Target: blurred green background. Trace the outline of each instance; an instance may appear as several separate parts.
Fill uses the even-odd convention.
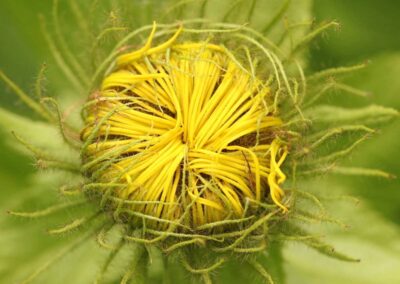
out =
[[[329,239],[341,249],[362,259],[362,263],[354,264],[343,263],[329,259],[299,245],[289,245],[284,251],[286,283],[400,283],[400,186],[399,179],[393,180],[365,177],[348,177],[334,176],[328,179],[318,180],[308,186],[322,188],[330,193],[335,192],[354,195],[360,198],[361,202],[356,208],[352,205],[332,209],[351,224],[352,228],[346,231],[332,229]],[[336,19],[342,24],[339,31],[329,33],[321,39],[313,43],[309,56],[311,67],[316,70],[328,67],[355,64],[369,60],[369,67],[347,78],[348,82],[361,89],[371,92],[371,96],[362,101],[342,96],[330,98],[333,104],[341,103],[347,105],[373,103],[400,109],[400,21],[399,16],[400,2],[388,0],[381,1],[371,0],[319,0],[314,2],[312,12],[317,20]],[[48,90],[50,94],[57,94],[63,85],[62,76],[57,76],[57,72],[40,30],[38,14],[50,14],[52,0],[31,1],[25,0],[1,0],[0,5],[0,69],[4,71],[26,90],[31,90],[36,75],[42,63],[47,61],[50,71]],[[18,251],[20,247],[14,243],[19,238],[13,236],[25,227],[22,221],[9,221],[3,212],[20,204],[20,200],[27,194],[28,188],[36,184],[32,160],[14,149],[10,132],[0,130],[0,206],[1,212],[0,227],[0,283],[8,283],[10,255],[8,244]],[[352,165],[379,168],[400,176],[400,120],[383,127],[382,131],[373,137],[347,159]],[[0,104],[2,108],[24,115],[30,115],[30,111],[0,82]],[[33,256],[41,247],[51,247],[57,242],[53,239],[44,238],[41,230],[28,237],[37,248],[32,248],[26,255]],[[23,261],[24,251],[14,252],[19,255],[16,259]],[[68,271],[72,274],[83,273],[82,268]],[[37,189],[40,194],[45,189]],[[9,228],[15,227],[14,232]]]

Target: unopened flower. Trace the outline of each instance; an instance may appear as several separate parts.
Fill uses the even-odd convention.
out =
[[[123,203],[129,201],[127,206],[134,216],[136,211],[155,218],[146,222],[149,227],[168,228],[166,221],[175,221],[190,230],[216,222],[248,217],[244,209],[247,202],[271,204],[268,199],[286,211],[286,207],[281,203],[284,192],[279,185],[283,183],[286,177],[281,168],[288,151],[276,132],[283,123],[281,119],[272,113],[273,95],[268,85],[239,66],[229,55],[223,46],[203,42],[174,44],[182,28],[169,40],[156,46],[151,46],[155,30],[155,25],[144,48],[118,56],[116,69],[105,78],[97,95],[87,104],[85,121],[87,126],[82,133],[84,160],[83,168],[93,184],[102,183],[101,187],[92,186],[103,195],[108,194]]]
[[[126,284],[136,275],[145,276],[151,249],[157,249],[164,260],[178,258],[184,268],[207,283],[211,282],[210,273],[240,255],[247,255],[246,259],[266,280],[271,281],[270,273],[257,260],[259,253],[268,250],[268,245],[274,241],[291,240],[300,241],[328,255],[350,261],[356,260],[340,253],[307,232],[295,220],[313,220],[340,223],[327,215],[319,199],[307,191],[296,188],[296,177],[332,170],[353,174],[357,169],[336,167],[336,162],[375,131],[361,124],[351,124],[352,120],[374,117],[385,118],[398,114],[395,110],[375,106],[343,114],[344,125],[330,126],[338,110],[328,106],[313,108],[321,96],[334,87],[359,95],[365,95],[360,91],[328,78],[359,69],[365,65],[325,70],[307,77],[301,63],[296,56],[312,39],[329,27],[336,26],[335,22],[323,23],[293,45],[289,53],[257,31],[246,26],[195,19],[171,24],[151,24],[133,31],[120,41],[94,72],[89,85],[81,85],[83,71],[74,73],[56,56],[69,80],[83,89],[88,86],[90,94],[86,102],[81,104],[83,128],[79,129],[67,122],[55,99],[46,97],[34,101],[4,74],[0,75],[24,102],[51,124],[56,125],[69,148],[81,158],[79,165],[52,156],[32,144],[17,132],[15,137],[35,155],[38,168],[53,168],[72,172],[76,180],[62,187],[61,193],[72,200],[35,212],[9,212],[15,215],[29,217],[42,217],[61,210],[87,205],[91,214],[78,217],[62,226],[49,230],[49,234],[61,234],[91,224],[94,229],[80,239],[73,247],[96,234],[97,243],[111,251],[97,278],[98,283],[102,280],[110,264],[125,247],[133,243],[136,250],[119,281]],[[343,150],[330,147],[320,153],[319,148],[333,137],[347,132],[362,133],[361,137],[351,141]],[[116,243],[107,243],[108,235],[117,226]],[[359,173],[387,175],[377,170],[358,169]],[[299,204],[299,200],[312,201],[313,211]],[[31,274],[24,283],[28,283],[48,266]],[[277,14],[277,20],[281,17],[285,4]],[[274,24],[274,20],[265,27],[266,32]]]

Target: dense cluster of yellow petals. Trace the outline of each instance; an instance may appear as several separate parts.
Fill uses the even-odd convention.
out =
[[[152,48],[155,26],[146,44],[138,50],[120,56],[117,60],[115,69],[103,80],[101,88],[93,97],[85,119],[86,126],[82,133],[82,141],[89,141],[85,150],[86,163],[84,167],[90,175],[96,175],[99,182],[120,185],[113,187],[112,195],[124,200],[137,201],[129,206],[133,211],[164,220],[179,220],[191,228],[218,221],[245,217],[248,203],[259,204],[268,202],[269,198],[284,210],[288,210],[282,203],[283,191],[280,186],[286,178],[281,168],[288,152],[286,147],[275,134],[283,122],[271,113],[271,93],[267,84],[241,68],[223,46],[202,42],[175,43],[181,29],[165,42]]]

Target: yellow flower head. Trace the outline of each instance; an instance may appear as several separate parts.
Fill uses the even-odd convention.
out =
[[[333,89],[364,97],[365,92],[337,81],[336,77],[363,68],[365,64],[326,69],[314,73],[307,67],[304,52],[311,41],[332,27],[339,26],[335,21],[314,25],[312,21],[306,21],[299,5],[283,1],[281,8],[275,11],[271,1],[112,1],[109,18],[102,20],[103,8],[98,1],[82,7],[73,1],[67,1],[79,25],[70,29],[82,33],[82,40],[64,38],[58,16],[58,0],[54,0],[53,14],[54,33],[43,33],[60,70],[76,94],[91,94],[87,102],[66,106],[72,95],[59,101],[47,96],[43,84],[45,66],[41,69],[35,87],[35,98],[26,93],[0,69],[0,78],[43,122],[37,123],[0,109],[4,125],[17,129],[13,136],[35,157],[37,168],[63,171],[62,176],[45,178],[60,185],[62,199],[44,209],[8,212],[15,217],[42,218],[52,215],[57,224],[47,231],[52,235],[76,234],[76,240],[28,275],[22,283],[30,283],[62,257],[94,237],[100,247],[110,251],[94,282],[137,283],[181,282],[174,274],[182,267],[204,283],[212,283],[211,273],[223,265],[236,260],[250,265],[270,284],[273,278],[264,267],[265,260],[278,272],[282,266],[281,247],[284,241],[300,242],[329,256],[346,261],[359,261],[336,250],[320,238],[317,230],[309,232],[304,223],[343,223],[328,213],[318,192],[308,188],[308,182],[315,174],[327,172],[392,177],[381,170],[338,166],[338,161],[376,131],[369,124],[398,116],[398,110],[373,105],[363,108],[344,108],[327,104],[324,98]],[[28,190],[27,204],[45,203],[53,195],[40,193],[33,203]],[[182,19],[182,23],[148,25],[148,16],[166,23]],[[53,143],[41,143],[58,135],[62,138]],[[98,263],[98,256],[90,254],[90,261]],[[107,273],[111,265],[120,271]],[[32,128],[41,131],[31,131],[25,134],[25,129]],[[142,21],[137,16],[148,14]],[[125,10],[126,15],[116,15]],[[81,119],[75,114],[81,111]],[[288,18],[282,26],[283,17]],[[16,250],[11,249],[12,258]]]
[[[168,40],[156,46],[152,44],[156,28],[155,24],[146,44],[141,49],[118,56],[114,70],[103,81],[100,89],[88,104],[85,119],[86,126],[81,135],[84,142],[84,169],[88,177],[99,184],[94,190],[114,200],[114,210],[133,213],[132,222],[141,222],[142,216],[147,216],[147,227],[164,228],[171,222],[177,222],[181,225],[192,230],[211,223],[248,217],[261,205],[275,204],[286,211],[283,200],[284,192],[280,185],[284,182],[286,177],[281,168],[289,151],[277,134],[277,129],[282,126],[282,120],[272,112],[273,96],[267,82],[244,69],[224,46],[210,43],[206,41],[177,43],[182,27]]]

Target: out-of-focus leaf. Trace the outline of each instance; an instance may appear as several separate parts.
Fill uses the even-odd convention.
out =
[[[77,160],[77,156],[76,151],[70,150],[61,137],[61,135],[57,127],[38,121],[34,121],[11,112],[0,108],[0,129],[8,134],[6,141],[12,147],[25,153],[30,153],[17,140],[11,133],[14,132],[23,139],[34,146],[42,149],[46,152],[51,153],[52,156],[69,160]]]
[[[329,208],[335,216],[339,217],[351,226],[348,230],[330,228],[328,241],[337,249],[361,259],[361,263],[352,263],[342,262],[322,256],[301,244],[290,244],[284,249],[285,269],[289,283],[345,283],[364,284],[387,283],[400,283],[400,274],[398,270],[400,266],[400,230],[390,222],[381,217],[379,213],[363,202],[357,206],[352,206],[352,203],[341,201],[326,201],[330,204]],[[318,179],[306,185],[308,189],[320,192],[324,188],[326,196],[338,196],[347,194],[353,190],[338,183],[333,179],[325,180]],[[322,229],[326,232],[326,226]]]
[[[326,19],[335,19],[339,21],[342,27],[340,31],[334,35],[330,35],[328,39],[320,42],[313,54],[313,66],[319,68],[360,62],[370,58],[380,53],[390,51],[396,51],[400,49],[400,37],[397,35],[400,28],[400,22],[398,19],[398,12],[400,8],[400,4],[398,1],[352,0],[354,1],[340,0],[333,1],[327,0],[315,1],[314,10],[317,20]]]
[[[28,1],[6,1],[0,2],[0,32],[2,44],[0,48],[0,68],[4,71],[20,85],[30,88],[32,82],[43,61],[46,61],[46,54],[47,48],[42,37],[38,20],[38,14],[42,13],[46,14],[51,6],[51,0],[46,0],[38,2],[34,5],[29,5]],[[15,97],[9,95],[1,94],[0,99],[0,103],[2,107],[6,106],[15,108]],[[1,81],[0,88],[3,89],[3,84]]]
[[[370,139],[356,151],[352,154],[350,165],[355,166],[380,169],[393,174],[398,178],[389,180],[378,178],[358,177],[345,178],[346,183],[353,193],[364,197],[373,208],[378,212],[392,221],[400,225],[400,157],[399,146],[400,120],[398,117],[394,122],[388,125]],[[398,79],[400,72],[400,53],[380,55],[372,59],[370,65],[367,69],[352,77],[351,83],[358,87],[370,90],[373,94],[373,101],[400,110],[400,82]]]

